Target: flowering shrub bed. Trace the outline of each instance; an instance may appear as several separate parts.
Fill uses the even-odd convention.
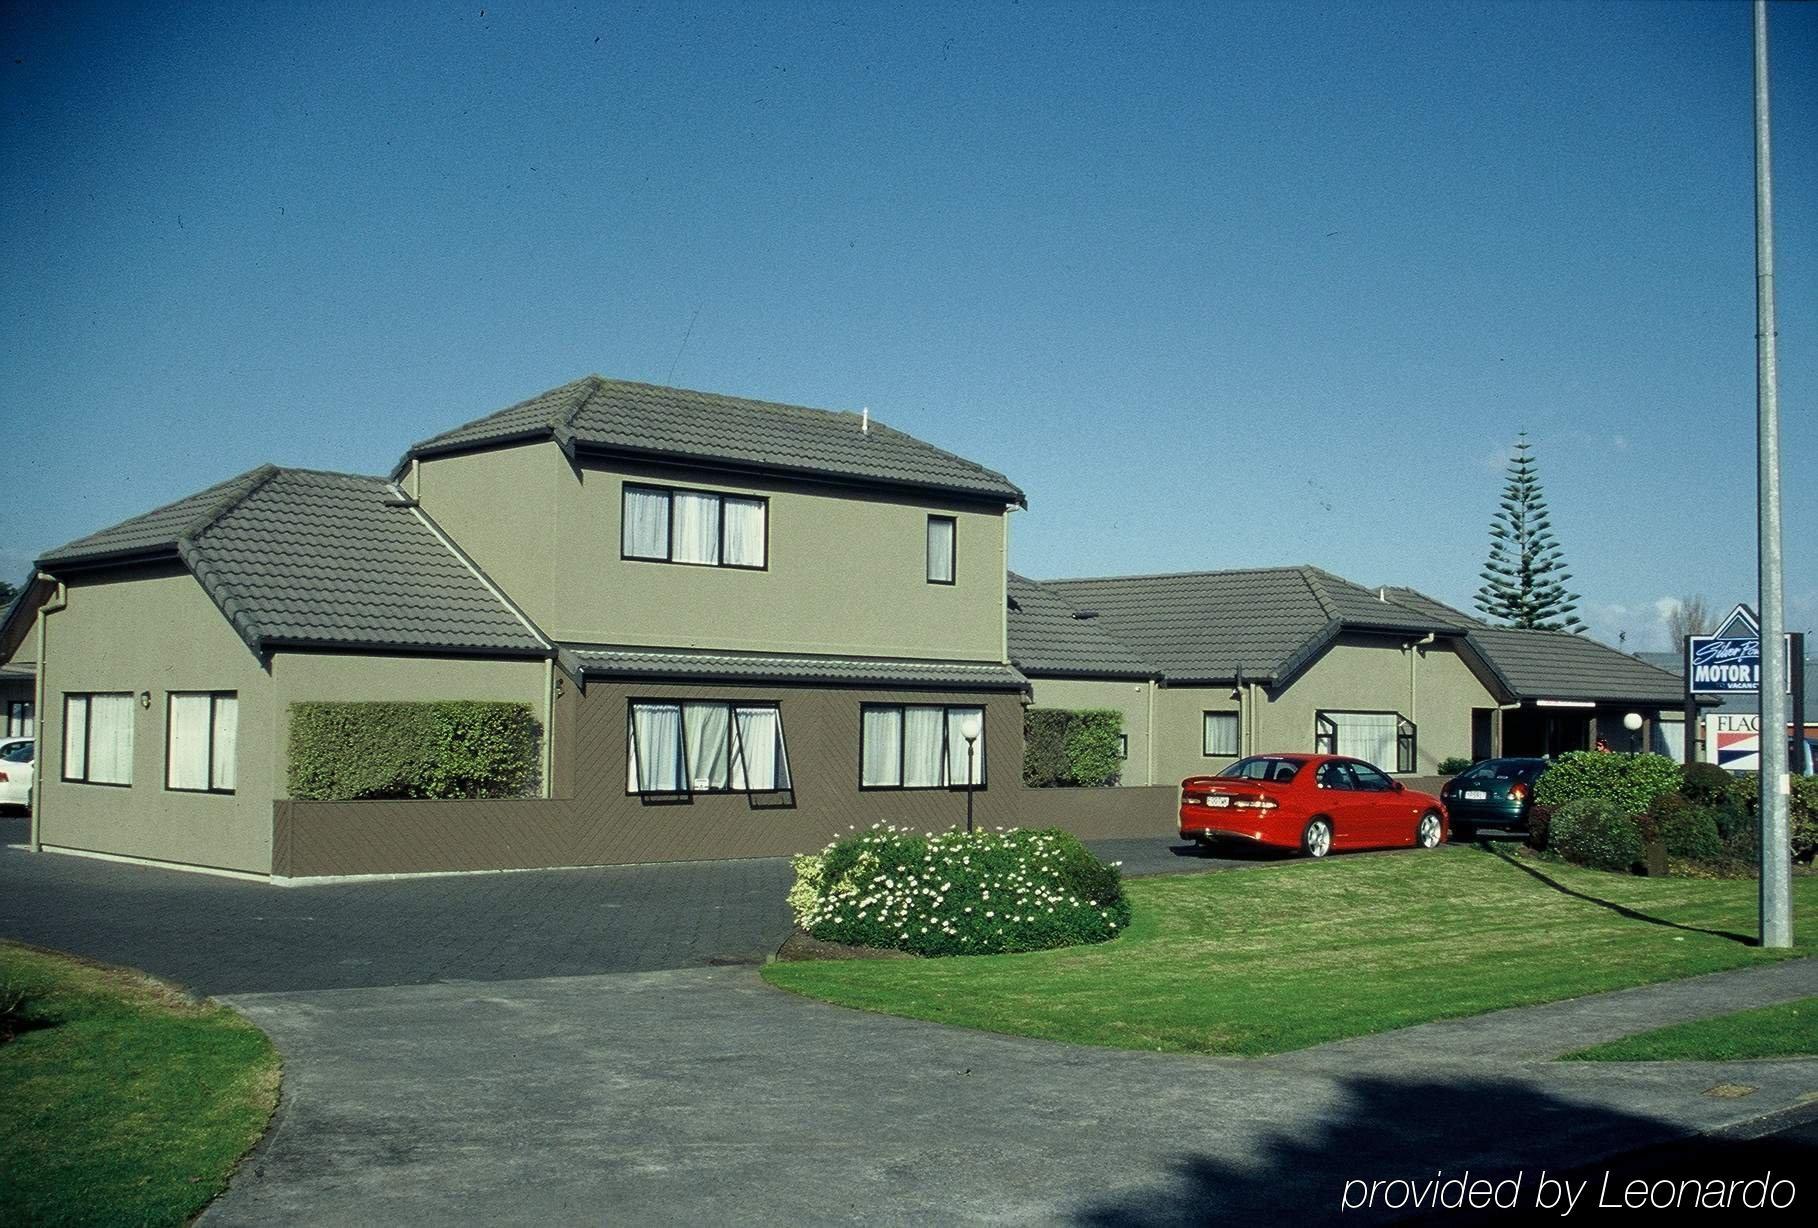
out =
[[[1003,829],[971,832],[918,833],[881,824],[832,843],[817,857],[796,857],[797,881],[788,899],[802,929],[821,941],[903,950],[926,956],[1018,952],[1108,941],[1130,922],[1117,865],[1100,862],[1075,837],[1058,830]]]

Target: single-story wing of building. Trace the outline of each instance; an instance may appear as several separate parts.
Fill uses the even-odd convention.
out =
[[[1351,754],[1398,774],[1431,775],[1446,759],[1555,753],[1592,747],[1600,737],[1619,750],[1645,744],[1675,754],[1681,691],[1672,675],[1582,635],[1494,627],[1409,588],[1363,587],[1314,566],[1046,581],[1011,576],[1007,620],[1011,659],[1031,681],[1036,708],[1112,708],[1126,714],[1126,784],[1172,783],[1191,775],[1215,772],[1247,754],[1291,751]],[[1644,719],[1639,734],[1624,726],[1630,712]]]

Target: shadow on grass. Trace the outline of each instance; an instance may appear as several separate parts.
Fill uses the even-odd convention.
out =
[[[1609,910],[1624,918],[1685,932],[1702,934],[1730,940],[1752,947],[1759,945],[1758,936],[1688,925],[1648,914],[1624,905],[1568,887],[1540,869],[1488,844],[1479,844],[1479,848],[1562,894]]]
[[[1344,1082],[1336,1102],[1295,1130],[1258,1130],[1239,1154],[1185,1151],[1173,1160],[1171,1177],[1150,1186],[1126,1186],[1073,1212],[1071,1222],[1096,1228],[1186,1228],[1190,1225],[1236,1223],[1404,1222],[1417,1216],[1438,1223],[1517,1223],[1560,1216],[1562,1206],[1535,1205],[1541,1175],[1557,1178],[1568,1168],[1578,1199],[1572,1221],[1595,1216],[1606,1170],[1611,1190],[1620,1191],[1630,1178],[1658,1173],[1678,1177],[1761,1176],[1756,1150],[1779,1173],[1809,1172],[1818,1152],[1806,1135],[1716,1149],[1708,1138],[1661,1163],[1679,1133],[1666,1123],[1624,1111],[1566,1100],[1529,1084],[1494,1078],[1443,1079],[1358,1076]],[[1474,1210],[1433,1204],[1438,1185],[1468,1173],[1471,1181],[1486,1180],[1510,1206]],[[1584,1157],[1617,1157],[1586,1165]],[[1411,1204],[1412,1194],[1424,1192],[1421,1205]],[[1369,1206],[1370,1182],[1380,1182]]]

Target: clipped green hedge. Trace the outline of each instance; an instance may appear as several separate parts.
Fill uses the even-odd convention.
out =
[[[1664,792],[1678,792],[1683,770],[1678,762],[1659,754],[1582,751],[1565,753],[1539,777],[1535,787],[1535,802],[1558,810],[1574,802],[1587,799],[1608,802],[1629,816],[1646,815],[1655,797]]]
[[[1444,759],[1438,764],[1437,770],[1440,775],[1456,775],[1467,771],[1473,764],[1473,760],[1460,756],[1452,756]]]
[[[1582,798],[1565,803],[1552,816],[1548,838],[1548,848],[1568,861],[1591,868],[1615,872],[1628,872],[1644,859],[1645,851],[1642,835],[1632,812],[1618,804],[1599,798]]]
[[[1811,862],[1818,853],[1818,776],[1793,778],[1790,817],[1792,853],[1797,860]]]
[[[1122,713],[1112,709],[1071,710],[1026,708],[1024,716],[1025,747],[1024,782],[1027,787],[1081,786],[1096,787],[1117,785],[1123,766],[1118,752],[1123,726]]]
[[[1100,861],[1075,837],[1058,829],[923,833],[879,824],[828,845],[818,857],[796,858],[797,882],[789,901],[801,927],[818,940],[937,956],[1031,951],[1111,940],[1129,924],[1130,912],[1117,867]]]
[[[1712,808],[1698,803],[1679,793],[1664,793],[1656,797],[1650,811],[1658,836],[1664,842],[1668,856],[1703,862],[1719,862],[1725,855],[1725,844]]]
[[[354,800],[400,798],[466,798],[530,796],[539,786],[541,729],[527,704],[491,701],[446,701],[438,702],[307,702],[290,706],[288,790],[291,797],[304,800]]]

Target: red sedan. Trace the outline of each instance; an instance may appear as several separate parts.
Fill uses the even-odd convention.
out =
[[[1284,754],[1246,757],[1214,776],[1193,776],[1183,781],[1179,818],[1180,836],[1204,843],[1233,838],[1322,857],[1333,850],[1415,846],[1432,849],[1446,839],[1448,818],[1439,798],[1412,790],[1362,760],[1324,755]]]

